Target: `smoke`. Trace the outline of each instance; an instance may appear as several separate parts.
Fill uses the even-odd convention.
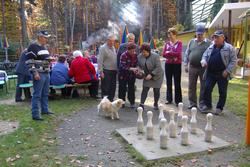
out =
[[[121,30],[124,30],[124,27],[127,26],[129,30],[129,32],[134,32],[143,27],[145,19],[145,5],[143,6],[140,2],[139,0],[122,0],[124,1],[116,0],[100,0],[100,6],[106,6],[109,2],[110,8],[111,6],[110,13],[110,18],[107,22],[107,27],[99,30],[93,33],[89,36],[87,40],[82,42],[82,49],[87,48],[91,45],[104,41],[109,34],[113,34],[119,38],[119,37]]]
[[[87,40],[82,42],[82,49],[86,49],[90,46],[97,43],[103,43],[106,39],[109,34],[111,34],[111,30],[110,29],[106,29],[104,28],[102,29],[101,29],[91,34],[87,39]]]

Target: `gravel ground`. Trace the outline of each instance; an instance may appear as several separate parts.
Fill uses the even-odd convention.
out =
[[[90,165],[97,166],[98,164],[101,166],[119,167],[136,166],[142,166],[125,151],[125,144],[118,140],[112,133],[116,129],[120,128],[136,126],[137,114],[135,111],[127,107],[120,110],[120,120],[111,120],[97,115],[96,106],[92,106],[87,110],[80,111],[74,114],[70,118],[65,118],[63,123],[59,127],[57,134],[59,139],[59,144],[58,148],[61,155],[74,155],[88,157],[84,161],[84,166]],[[228,166],[231,162],[236,160],[239,158],[241,150],[236,147],[244,138],[245,122],[241,119],[233,114],[225,111],[225,114],[221,116],[215,116],[213,120],[214,135],[223,139],[233,144],[234,147],[227,148],[220,150],[213,150],[212,154],[205,153],[184,157],[178,163],[168,162],[159,163],[158,166],[209,166],[213,167],[218,166]],[[188,105],[187,100],[187,77],[185,73],[182,78],[183,99],[185,107],[184,110],[189,116],[190,114],[186,107]],[[206,123],[206,119],[205,115],[199,113],[197,114],[199,128],[204,129]],[[146,110],[152,110],[153,95],[151,89],[146,104]],[[141,84],[140,80],[137,84],[136,101],[139,102],[141,89]],[[164,83],[161,93],[161,101],[163,104],[165,98],[166,88]],[[154,124],[157,124],[158,111],[154,111]],[[166,107],[177,109],[175,106],[171,105]],[[143,118],[146,120],[145,113]]]

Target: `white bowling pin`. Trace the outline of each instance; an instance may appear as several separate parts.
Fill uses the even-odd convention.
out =
[[[165,149],[167,148],[167,141],[168,139],[166,130],[167,120],[164,118],[163,117],[160,121],[160,122],[162,125],[162,127],[160,131],[160,148]]]
[[[152,121],[153,115],[152,111],[148,111],[147,113],[148,123],[147,121],[146,131],[146,135],[148,140],[153,140],[153,137],[154,129]]]
[[[205,129],[205,141],[208,142],[212,142],[212,121],[213,115],[210,113],[208,113],[206,117],[207,119],[207,123]]]
[[[159,122],[159,126],[160,130],[162,127],[161,126],[161,122],[160,124],[161,119],[165,118],[164,113],[164,109],[162,104],[160,104],[159,107],[159,117],[158,118]]]
[[[175,112],[174,110],[170,110],[169,112],[170,116],[170,121],[168,126],[169,130],[169,137],[172,138],[176,138],[177,134],[176,133],[177,129],[176,124],[174,120]]]
[[[181,144],[184,145],[188,145],[189,143],[188,135],[189,135],[187,123],[188,121],[188,116],[183,116],[182,118],[182,122],[181,137]]]
[[[138,133],[143,133],[144,131],[144,124],[142,115],[143,111],[143,108],[142,107],[138,107],[137,110],[138,114],[137,125],[137,129]]]
[[[191,133],[193,134],[196,134],[197,132],[197,121],[196,117],[197,113],[197,108],[195,107],[194,106],[191,110],[191,116],[192,114],[190,122],[191,129]]]
[[[182,122],[183,110],[183,103],[179,103],[178,105],[178,109],[177,122],[178,127],[181,127],[182,126]]]

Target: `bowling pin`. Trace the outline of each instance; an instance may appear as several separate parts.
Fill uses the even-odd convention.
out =
[[[144,131],[144,124],[142,115],[143,111],[143,108],[142,107],[138,107],[137,110],[138,114],[137,125],[137,129],[138,133],[143,133]]]
[[[196,134],[197,132],[197,121],[196,117],[197,113],[197,108],[195,107],[194,106],[191,110],[191,116],[192,114],[190,122],[191,129],[191,133],[193,134]]]
[[[183,103],[179,103],[178,105],[178,109],[177,122],[177,126],[180,127],[182,126],[182,122],[183,110]]]
[[[148,111],[147,113],[148,123],[147,121],[146,131],[146,135],[148,140],[153,140],[153,137],[154,129],[152,121],[153,115],[152,111]]]
[[[159,122],[159,126],[160,130],[162,127],[161,126],[161,122],[160,124],[161,119],[165,118],[164,113],[163,109],[164,110],[162,103],[161,105],[160,103],[159,108],[159,119],[158,117]]]
[[[172,138],[176,138],[177,134],[176,133],[177,129],[176,124],[174,120],[175,112],[174,110],[170,110],[169,112],[170,116],[170,121],[168,126],[169,130],[169,137]]]
[[[212,142],[212,121],[213,115],[210,113],[208,113],[206,117],[207,119],[207,123],[205,129],[205,141],[208,142]]]
[[[187,123],[188,121],[188,116],[183,116],[182,118],[182,122],[181,137],[181,144],[186,146],[187,144],[188,146],[189,142],[188,135],[189,135]]]
[[[164,118],[163,117],[160,121],[160,124],[162,124],[162,127],[160,131],[160,148],[165,149],[167,148],[167,139],[168,141],[167,136],[166,128],[167,120]]]

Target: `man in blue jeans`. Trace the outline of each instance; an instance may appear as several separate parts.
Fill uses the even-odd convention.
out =
[[[32,119],[37,121],[41,121],[43,120],[40,115],[39,109],[39,105],[41,105],[41,114],[54,114],[48,110],[48,100],[49,90],[50,78],[49,73],[50,56],[48,51],[45,46],[47,43],[50,36],[47,31],[39,31],[37,41],[29,45],[27,54],[28,60],[25,62],[29,65],[31,73],[33,74],[33,94],[31,103],[32,107],[31,112],[32,110]]]
[[[216,111],[214,113],[215,115],[219,115],[222,113],[226,100],[227,94],[228,80],[230,80],[231,79],[230,74],[231,76],[234,66],[235,68],[237,58],[236,55],[235,50],[233,46],[225,42],[225,37],[223,31],[219,30],[214,32],[213,37],[213,44],[207,49],[203,55],[201,62],[202,67],[205,67],[206,69],[204,76],[205,78],[205,84],[204,101],[205,105],[201,108],[201,112],[207,114],[208,110],[212,109],[212,92],[215,85],[217,83],[219,91],[219,100],[216,107]]]

